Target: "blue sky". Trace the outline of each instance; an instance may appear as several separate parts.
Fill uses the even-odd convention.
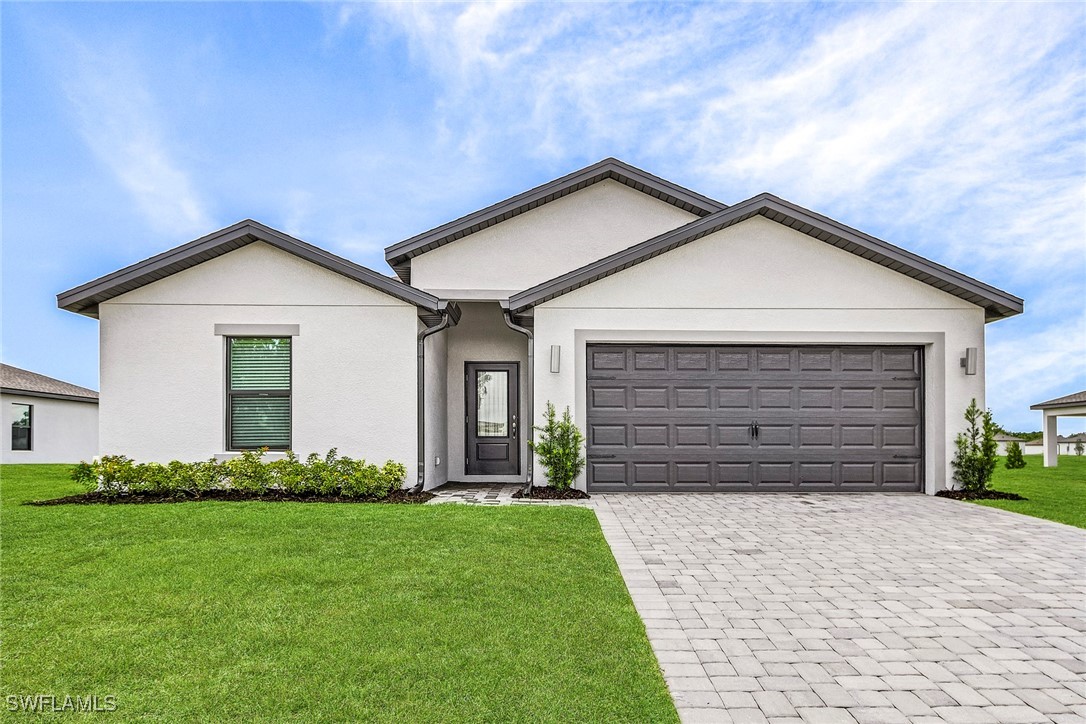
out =
[[[55,309],[55,293],[249,216],[383,272],[382,247],[611,154],[729,204],[767,190],[1026,298],[1027,314],[987,326],[988,402],[1001,423],[1016,430],[1039,428],[1029,403],[1086,388],[1086,67],[1086,6],[1080,3],[873,4],[491,4],[483,5],[187,3],[7,4],[2,6],[3,361],[91,387],[97,386],[97,321]],[[1061,432],[1085,426],[1070,419]]]

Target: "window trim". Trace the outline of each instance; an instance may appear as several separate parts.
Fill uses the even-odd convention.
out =
[[[17,405],[26,407],[28,412],[27,441],[27,448],[16,448],[14,436],[12,433],[10,443],[11,452],[32,452],[34,448],[34,437],[33,433],[34,421],[34,405],[30,403],[12,402],[13,406]],[[15,425],[14,419],[11,426],[13,433]]]
[[[282,335],[272,336],[263,334],[238,335],[224,336],[225,352],[225,377],[224,381],[225,403],[225,449],[229,452],[241,452],[249,450],[258,450],[265,447],[270,451],[283,452],[291,450],[293,441],[293,359],[294,346],[292,335]],[[235,339],[287,339],[291,341],[288,359],[288,376],[290,385],[288,391],[276,390],[255,390],[233,391],[231,387],[231,342]],[[232,400],[236,397],[285,397],[288,402],[288,435],[287,445],[282,447],[276,446],[237,447],[233,445],[232,429],[233,425],[232,412]]]

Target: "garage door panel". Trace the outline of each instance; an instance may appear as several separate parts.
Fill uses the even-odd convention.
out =
[[[587,432],[589,448],[589,483],[591,490],[919,490],[921,483],[922,408],[921,351],[915,348],[877,347],[742,347],[589,345]],[[757,420],[759,433],[755,439],[750,425]]]

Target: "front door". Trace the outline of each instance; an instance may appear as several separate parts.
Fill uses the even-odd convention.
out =
[[[519,364],[514,362],[487,363],[467,362],[465,378],[466,398],[466,448],[465,473],[469,475],[518,475],[520,471],[519,458]]]

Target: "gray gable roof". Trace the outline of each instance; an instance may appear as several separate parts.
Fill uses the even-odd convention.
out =
[[[445,305],[434,296],[409,286],[252,220],[245,220],[57,295],[58,307],[96,318],[98,304],[254,242],[261,241],[339,274],[418,307],[424,312],[436,313]]]
[[[1086,390],[1060,397],[1030,406],[1030,410],[1041,410],[1055,408],[1086,405]]]
[[[613,158],[608,158],[597,163],[390,246],[385,249],[385,258],[404,282],[410,283],[410,261],[414,257],[538,207],[604,180],[613,180],[699,216],[706,216],[726,208],[724,204],[673,183]]]
[[[1012,316],[1023,312],[1023,300],[1008,293],[821,215],[769,194],[764,193],[638,244],[512,296],[507,304],[513,313],[522,313],[533,307],[698,239],[759,215],[790,227],[817,239],[923,282],[986,309],[986,322]]]
[[[99,395],[96,391],[6,364],[0,364],[0,391],[5,393],[18,394],[30,396],[81,401],[97,403]]]

